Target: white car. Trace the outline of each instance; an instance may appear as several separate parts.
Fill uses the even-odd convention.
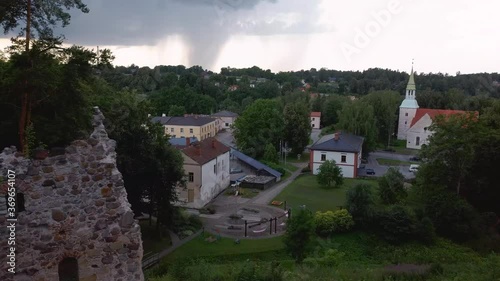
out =
[[[411,164],[409,168],[409,172],[417,172],[419,168],[419,165],[415,164]]]

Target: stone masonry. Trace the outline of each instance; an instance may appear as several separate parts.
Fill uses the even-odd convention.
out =
[[[144,280],[141,265],[143,253],[140,228],[130,207],[121,174],[116,167],[116,141],[109,139],[103,124],[104,117],[99,109],[95,106],[93,120],[94,130],[89,139],[74,141],[69,147],[51,149],[49,154],[39,151],[33,159],[26,159],[14,147],[6,148],[0,154],[0,174],[5,181],[0,187],[1,207],[3,213],[0,217],[0,280],[9,280],[58,281],[63,260],[71,259],[76,261],[79,281],[117,281]],[[16,274],[8,273],[7,255],[9,247],[7,241],[9,235],[5,213],[5,197],[8,186],[5,182],[8,168],[16,171],[16,182],[17,192],[24,195],[24,211],[19,212],[16,227]]]

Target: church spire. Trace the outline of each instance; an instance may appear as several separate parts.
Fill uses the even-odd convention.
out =
[[[416,87],[414,77],[413,63],[414,65],[413,59],[412,61],[412,65],[411,72],[407,87],[407,88],[405,89],[410,90],[416,91]]]

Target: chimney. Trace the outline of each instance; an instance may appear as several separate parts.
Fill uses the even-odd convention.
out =
[[[337,132],[336,134],[335,132],[334,139],[336,141],[340,140],[339,139],[339,135],[341,134]]]
[[[215,139],[212,139],[212,148],[216,149],[214,148],[216,148],[215,143]]]
[[[148,118],[151,117],[151,114],[148,114]]]
[[[165,115],[163,112],[162,117],[166,117],[166,113]]]
[[[186,146],[190,146],[190,137],[187,137],[186,140]]]
[[[194,115],[194,118],[197,119],[198,119],[198,115]]]

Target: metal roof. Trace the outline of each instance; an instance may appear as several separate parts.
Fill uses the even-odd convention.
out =
[[[168,117],[169,116],[165,117],[154,117],[150,120],[154,123],[160,123],[162,125],[166,125],[168,122],[172,117]]]
[[[335,134],[332,134],[324,136],[311,146],[309,150],[337,151],[344,152],[360,152],[364,141],[363,137],[341,132],[339,136],[338,140],[335,140]]]
[[[264,170],[277,178],[281,177],[282,174],[279,172],[260,162],[255,159],[252,158],[233,148],[231,148],[231,154],[239,160],[258,170]]]
[[[225,110],[212,114],[212,116],[219,117],[238,117],[238,113],[237,115],[236,113]]]

